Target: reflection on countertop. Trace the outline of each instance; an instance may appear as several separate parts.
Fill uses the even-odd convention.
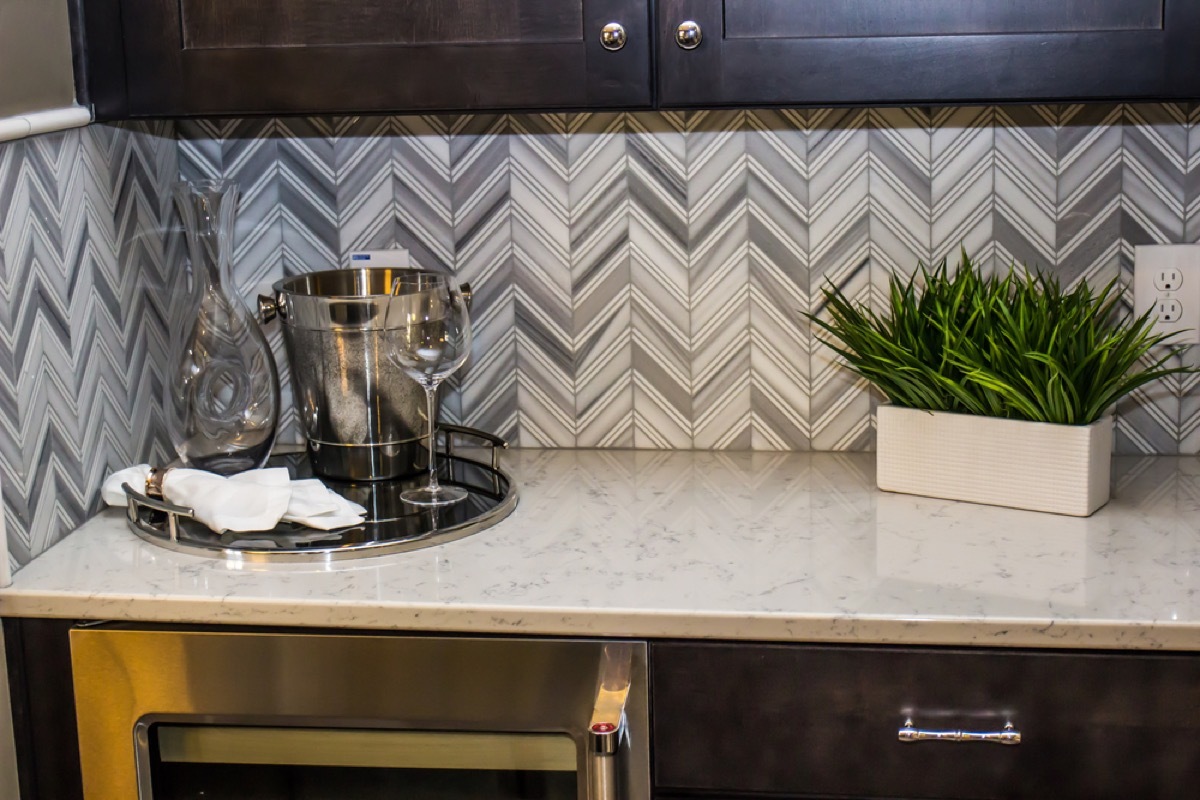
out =
[[[521,503],[509,519],[468,539],[405,554],[323,565],[250,566],[169,552],[135,538],[118,511],[100,514],[17,574],[11,587],[0,591],[0,614],[12,616],[611,636],[1200,650],[1200,458],[1116,458],[1114,499],[1096,515],[1083,519],[882,493],[875,490],[873,455],[666,451],[513,450],[504,459],[521,486]]]

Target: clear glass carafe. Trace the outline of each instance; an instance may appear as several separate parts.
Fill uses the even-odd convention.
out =
[[[184,225],[190,259],[190,289],[186,303],[176,304],[172,312],[171,365],[164,387],[166,416],[171,440],[180,460],[188,466],[227,475],[264,465],[275,439],[280,409],[279,381],[273,356],[259,325],[243,302],[233,292],[231,269],[234,220],[239,188],[230,180],[183,182],[175,187],[175,199]]]

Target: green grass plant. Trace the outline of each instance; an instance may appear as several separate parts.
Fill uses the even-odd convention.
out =
[[[825,342],[844,358],[851,369],[877,387],[896,406],[1063,424],[1087,425],[1103,417],[1120,398],[1143,385],[1167,375],[1195,371],[1181,366],[1169,366],[1172,353],[1168,348],[1151,354],[1152,349],[1168,343],[1171,336],[1153,334],[1150,312],[1134,317],[1121,309],[1120,293],[1115,280],[1096,293],[1084,282],[1065,290],[1053,276],[1011,268],[1005,275],[985,276],[963,251],[958,269],[951,272],[945,260],[932,269],[922,265],[910,279],[893,275],[889,282],[889,309],[882,315],[850,300],[832,284],[823,290],[828,322],[809,313],[811,321],[837,340]]]

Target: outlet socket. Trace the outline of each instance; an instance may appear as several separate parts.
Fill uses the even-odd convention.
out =
[[[1134,305],[1137,315],[1149,311],[1155,318],[1154,333],[1177,334],[1169,342],[1174,345],[1200,344],[1200,245],[1148,245],[1135,247],[1134,282]]]
[[[1153,274],[1153,282],[1156,289],[1161,292],[1177,292],[1182,290],[1183,273],[1178,268],[1171,267],[1157,270]]]
[[[1179,300],[1171,299],[1161,299],[1160,297],[1156,305],[1156,310],[1160,321],[1164,323],[1174,323],[1179,321],[1183,314],[1183,307]]]

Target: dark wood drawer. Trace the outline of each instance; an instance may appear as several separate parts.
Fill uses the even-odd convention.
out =
[[[1194,798],[1200,795],[1200,655],[1144,654],[763,645],[662,643],[652,648],[653,742],[656,786],[666,790],[782,793],[803,796],[974,798]],[[897,732],[910,715],[918,729],[999,730],[1010,720],[1023,737],[1020,745],[942,742],[900,743]]]

